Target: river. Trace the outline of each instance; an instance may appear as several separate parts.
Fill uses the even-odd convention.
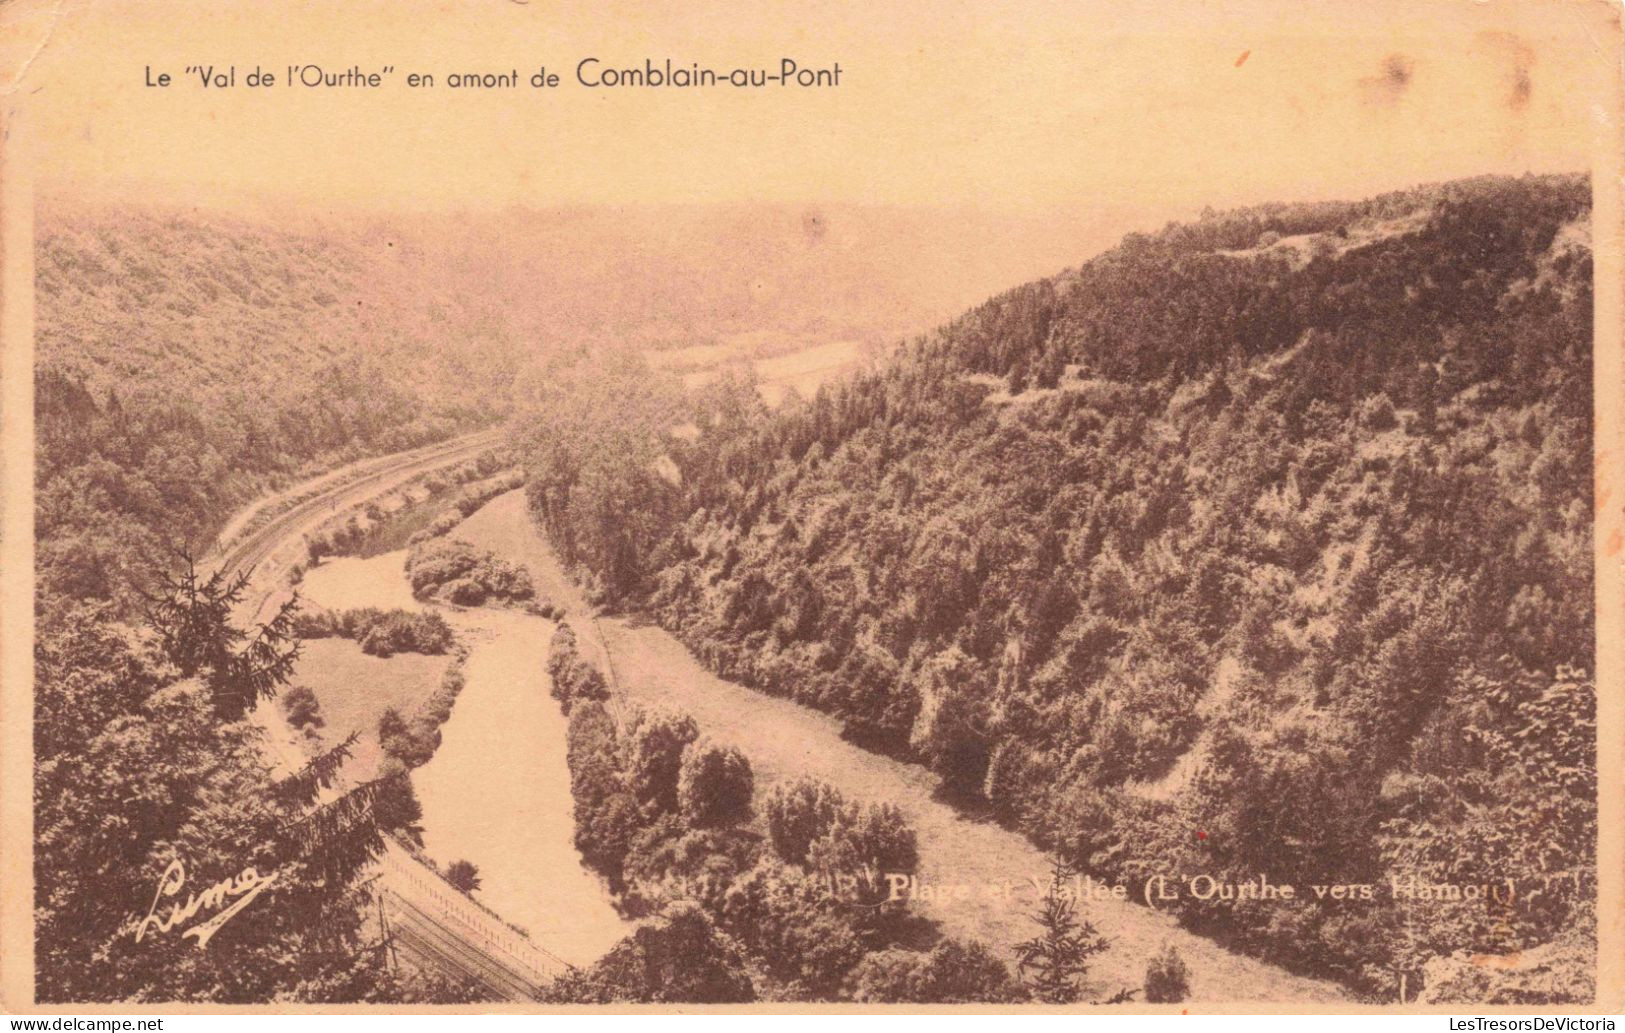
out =
[[[554,623],[532,615],[503,610],[439,608],[469,648],[466,683],[442,732],[442,744],[428,763],[413,772],[412,781],[423,807],[424,851],[442,867],[461,859],[477,865],[482,884],[474,897],[529,934],[536,943],[573,964],[589,965],[632,929],[615,913],[600,879],[584,867],[573,843],[573,805],[565,756],[566,722],[550,694],[545,659]],[[312,603],[332,609],[366,607],[424,609],[412,596],[404,571],[404,550],[367,559],[337,558],[307,572],[301,592]]]

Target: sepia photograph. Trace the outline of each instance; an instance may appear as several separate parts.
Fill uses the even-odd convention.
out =
[[[1613,0],[726,3],[14,0],[0,5],[3,505],[0,523],[0,1009],[13,1014],[743,1012],[1616,1014],[1625,1003],[1620,422],[1625,39]]]

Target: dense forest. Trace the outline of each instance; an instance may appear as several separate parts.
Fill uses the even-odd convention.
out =
[[[651,612],[721,674],[839,716],[852,740],[930,765],[950,796],[1017,828],[1082,870],[1134,883],[1161,872],[1206,872],[1219,881],[1355,887],[1290,909],[1256,901],[1179,903],[1184,922],[1235,946],[1388,1000],[1425,989],[1435,999],[1545,1000],[1589,997],[1594,950],[1595,839],[1589,183],[1573,176],[1432,185],[1360,202],[1258,207],[1133,236],[1082,266],[1007,292],[898,350],[889,365],[767,411],[748,377],[722,378],[687,399],[629,358],[608,367],[561,359],[520,391],[530,502],[561,554],[601,603]],[[1539,986],[1449,968],[1452,955],[1540,950],[1551,959]],[[1426,891],[1441,884],[1479,888],[1464,897]]]

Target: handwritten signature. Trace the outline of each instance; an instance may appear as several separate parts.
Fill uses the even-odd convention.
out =
[[[149,910],[135,930],[134,938],[139,943],[148,932],[165,933],[191,920],[201,911],[215,911],[211,917],[182,931],[181,936],[194,938],[198,948],[203,949],[224,924],[244,909],[276,881],[278,873],[274,871],[261,876],[253,867],[245,868],[235,876],[217,882],[200,893],[191,893],[184,904],[170,904],[167,918],[159,914],[160,903],[166,898],[176,897],[186,885],[186,873],[183,863],[177,858],[168,865],[160,879]]]

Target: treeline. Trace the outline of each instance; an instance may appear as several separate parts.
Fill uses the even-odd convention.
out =
[[[497,496],[522,485],[522,472],[495,473],[510,465],[512,459],[504,450],[494,449],[456,466],[423,474],[395,490],[368,502],[362,510],[331,518],[305,537],[308,560],[313,565],[330,556],[374,555],[446,535],[462,521]],[[441,505],[442,495],[452,495]]]
[[[1591,530],[1591,277],[1588,183],[1574,176],[1462,181],[1345,205],[1265,207],[1134,237],[1075,271],[1011,291],[900,351],[889,366],[766,413],[748,381],[719,382],[688,411],[693,434],[618,384],[571,384],[573,409],[523,415],[531,507],[565,557],[614,605],[648,607],[718,673],[840,716],[853,740],[930,765],[951,792],[1095,874],[1131,880],[1174,869],[1300,884],[1390,886],[1390,879],[1519,885],[1522,904],[1503,913],[1482,901],[1307,902],[1303,907],[1183,905],[1185,922],[1242,948],[1389,1001],[1419,988],[1428,960],[1463,950],[1496,955],[1553,943],[1561,973],[1553,999],[1589,995],[1595,886]],[[637,504],[638,524],[615,525],[604,499]]]
[[[408,716],[403,716],[395,707],[388,708],[380,715],[377,731],[379,746],[392,763],[384,765],[386,773],[395,774],[421,766],[429,761],[442,743],[441,727],[448,721],[456,701],[466,684],[465,668],[468,655],[468,648],[459,644],[454,647],[452,661],[446,669],[436,690]],[[420,834],[412,836],[421,847]],[[413,814],[414,822],[420,814]]]
[[[446,536],[459,524],[496,497],[521,487],[524,480],[523,471],[512,471],[507,474],[482,481],[464,488],[448,506],[434,517],[427,527],[414,533],[408,540],[408,545],[416,545],[431,538]]]
[[[567,757],[575,806],[576,844],[586,862],[605,877],[623,913],[650,919],[591,968],[561,980],[550,993],[559,1002],[734,1002],[761,1000],[985,1002],[1024,1000],[1027,993],[996,954],[979,944],[940,940],[925,951],[910,948],[935,936],[889,896],[886,874],[913,874],[918,862],[914,832],[891,804],[857,805],[826,784],[806,780],[758,794],[750,762],[739,751],[707,742],[689,716],[632,709],[617,723],[604,677],[579,653],[573,631],[560,624],[547,660],[554,694],[569,717]]]
[[[299,639],[343,638],[356,641],[365,654],[387,658],[399,652],[412,652],[429,655],[445,654],[455,643],[454,633],[443,617],[432,611],[383,610],[371,607],[343,610],[303,610],[295,616],[293,630]]]
[[[556,356],[519,380],[520,418],[514,425],[516,449],[525,468],[528,505],[544,524],[562,561],[582,583],[587,598],[595,603],[620,601],[634,592],[651,562],[650,549],[664,538],[678,512],[679,494],[663,466],[672,429],[691,415],[674,380],[656,376],[636,353],[618,351],[592,355],[583,350]]]

